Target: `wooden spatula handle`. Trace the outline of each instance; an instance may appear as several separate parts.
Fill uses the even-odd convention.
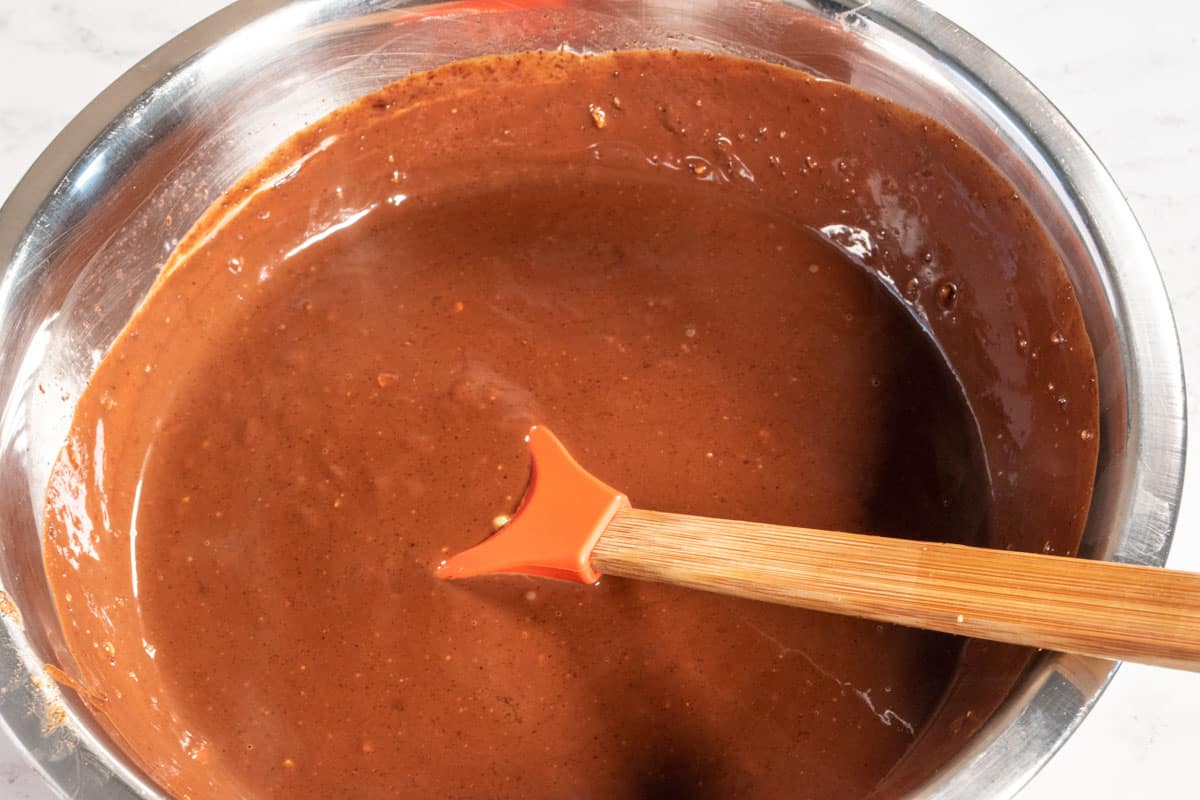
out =
[[[1081,654],[1200,671],[1200,576],[1151,567],[735,521],[625,508],[613,518],[593,549],[590,563],[602,573],[675,584],[738,596],[974,637]]]

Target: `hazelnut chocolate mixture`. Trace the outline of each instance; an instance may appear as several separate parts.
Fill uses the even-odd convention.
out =
[[[894,791],[898,764],[929,743],[931,725],[965,738],[988,710],[954,689],[996,660],[1018,671],[1026,652],[919,631],[612,578],[593,588],[518,577],[444,583],[432,571],[445,555],[475,543],[520,499],[529,471],[522,436],[533,422],[549,424],[587,468],[643,508],[1069,553],[1085,523],[1097,453],[1096,369],[1078,308],[1057,256],[1023,201],[978,154],[937,123],[873,96],[766,63],[680,52],[620,52],[587,58],[559,51],[471,60],[413,76],[347,106],[293,138],[215,204],[183,243],[85,391],[47,493],[45,558],[77,678],[109,730],[149,776],[178,798],[855,798]]]

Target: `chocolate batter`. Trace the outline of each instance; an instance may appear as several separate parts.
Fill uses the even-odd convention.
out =
[[[489,534],[489,521],[515,507],[529,473],[522,436],[532,422],[550,424],[587,468],[646,508],[1065,553],[1079,541],[1096,461],[1097,397],[1093,356],[1063,267],[1025,205],[982,158],[933,121],[841,85],[761,63],[688,53],[624,52],[595,57],[545,52],[459,63],[401,81],[340,110],[292,139],[217,203],[183,243],[85,391],[47,493],[46,563],[78,678],[107,726],[151,777],[177,797],[852,798],[895,790],[896,763],[924,745],[927,722],[964,737],[987,709],[943,700],[963,657],[978,685],[992,660],[1019,665],[1023,650],[992,650],[970,659],[953,637],[615,579],[594,588],[512,577],[451,584],[435,579],[434,564]]]

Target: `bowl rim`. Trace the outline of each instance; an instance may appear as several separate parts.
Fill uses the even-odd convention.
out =
[[[1093,240],[1119,340],[1128,396],[1124,517],[1117,540],[1097,557],[1158,566],[1166,561],[1182,494],[1187,424],[1182,353],[1166,290],[1144,233],[1110,174],[1066,118],[1023,74],[972,35],[917,0],[821,0],[813,4],[850,25],[856,17],[884,27],[923,48],[935,50],[1013,120],[1051,163],[1081,217],[1080,225]],[[75,178],[92,151],[149,95],[192,59],[250,23],[291,5],[300,15],[316,14],[323,0],[237,0],[164,43],[109,85],[70,121],[27,170],[0,209],[1,298],[8,294],[28,245],[31,227],[57,192]],[[1039,771],[1084,719],[1118,669],[1118,663],[1045,652],[975,737],[920,788],[919,796],[931,798],[1011,797]],[[53,789],[63,792],[58,775],[78,784],[80,772],[121,792],[120,797],[162,797],[150,783],[85,731],[78,731],[77,756],[68,767],[47,754],[48,733],[29,728],[17,732],[1,714],[0,727],[18,744]],[[20,626],[7,619],[0,629],[0,648],[19,651],[27,647]],[[16,658],[15,675],[33,700],[33,673],[26,658]],[[355,0],[352,6],[379,10],[436,3]],[[1034,704],[1043,712],[1031,715]]]

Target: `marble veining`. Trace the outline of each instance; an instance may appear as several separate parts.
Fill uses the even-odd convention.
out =
[[[1067,115],[1104,161],[1129,199],[1157,256],[1175,310],[1188,375],[1200,375],[1200,225],[1200,90],[1200,5],[1181,4],[1139,11],[1115,0],[1012,0],[1001,4],[967,0],[929,0],[931,5],[989,44],[1032,79]],[[163,42],[223,5],[219,0],[164,3],[157,0],[61,0],[33,3],[0,1],[0,163],[0,197],[6,197],[28,167],[70,118],[115,78]],[[1195,797],[1194,761],[1200,750],[1200,675],[1126,665],[1095,710],[1047,768],[1021,794],[1022,800],[1155,798],[1159,800]],[[1200,572],[1200,471],[1189,472],[1170,566]],[[0,797],[16,800],[48,800],[54,795],[0,732]],[[1193,419],[1200,419],[1200,393],[1192,392],[1188,406]]]

